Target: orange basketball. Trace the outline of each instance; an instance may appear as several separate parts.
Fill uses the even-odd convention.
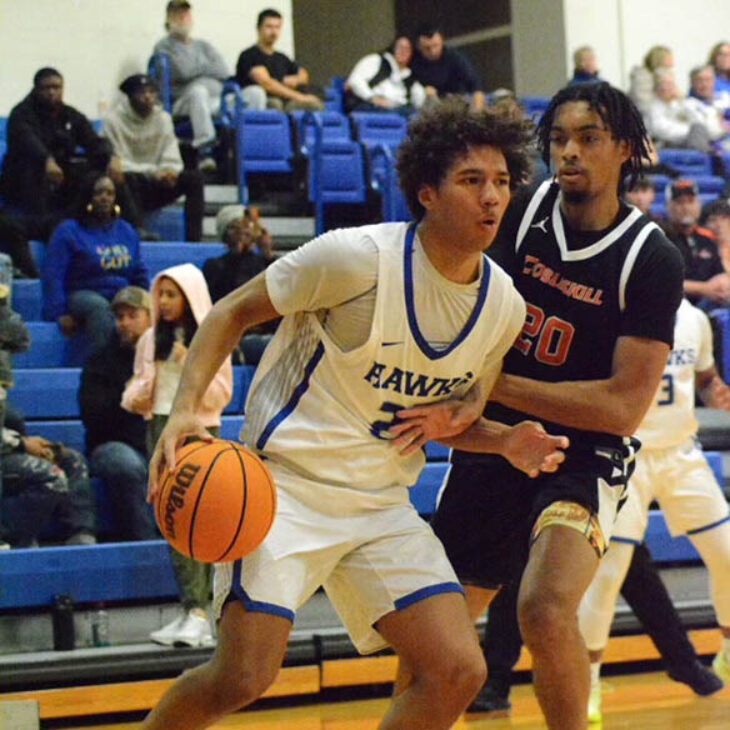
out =
[[[203,562],[227,562],[239,559],[257,548],[270,530],[275,516],[277,500],[275,487],[270,471],[259,457],[240,444],[222,440],[211,442],[193,442],[181,447],[176,453],[176,466],[171,473],[166,467],[161,476],[155,506],[156,521],[163,535],[178,552]]]

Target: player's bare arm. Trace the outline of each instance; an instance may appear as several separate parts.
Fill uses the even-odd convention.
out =
[[[522,377],[503,374],[494,387],[490,398],[505,405],[566,426],[592,431],[599,431],[626,437],[634,433],[653,400],[670,351],[667,343],[647,338],[624,336],[617,340],[613,360],[611,377],[603,380],[582,381],[544,382]]]
[[[186,437],[194,436],[208,440],[212,438],[196,417],[196,411],[209,385],[227,357],[239,341],[246,329],[279,317],[268,295],[264,272],[217,302],[202,322],[191,343],[186,359],[177,393],[169,419],[161,435],[150,463],[150,472],[148,488],[148,500],[152,501],[157,489],[157,477],[165,464],[175,467],[175,451],[184,441]]]
[[[396,414],[398,422],[389,429],[389,434],[394,437],[393,444],[405,457],[423,446],[428,441],[442,440],[460,434],[479,419],[484,410],[488,396],[500,371],[495,369],[479,378],[461,399],[453,398],[427,405],[400,410]]]
[[[696,386],[702,400],[705,405],[714,408],[730,411],[730,388],[722,379],[714,366],[710,369],[696,372],[695,376]]]
[[[524,472],[533,478],[544,472],[556,472],[565,457],[564,451],[569,445],[569,439],[565,436],[548,434],[540,423],[532,421],[523,421],[512,426],[487,419],[482,417],[464,432],[452,438],[439,439],[440,443],[459,450],[480,453],[491,453],[503,456],[516,468]]]

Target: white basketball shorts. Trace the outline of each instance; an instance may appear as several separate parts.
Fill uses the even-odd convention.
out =
[[[387,645],[375,628],[377,621],[385,615],[437,594],[463,591],[440,542],[410,504],[407,487],[400,487],[375,493],[316,483],[268,461],[278,487],[277,515],[271,530],[261,547],[241,561],[216,565],[214,585],[214,612],[219,618],[225,603],[233,597],[241,601],[247,610],[273,614],[293,620],[296,611],[320,586],[324,587],[359,652],[364,654],[380,650]]]
[[[728,504],[720,487],[699,446],[694,439],[689,439],[678,446],[665,449],[641,450],[636,457],[636,467],[629,484],[627,501],[619,512],[613,534],[613,539],[639,543],[643,540],[647,528],[649,506],[654,499],[659,503],[672,536],[685,535],[700,532],[727,518],[729,511]]]

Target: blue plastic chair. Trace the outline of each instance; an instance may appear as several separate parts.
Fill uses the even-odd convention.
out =
[[[42,313],[42,305],[43,301],[41,280],[14,280],[12,290],[12,308],[21,315],[26,322],[43,320]]]
[[[696,150],[684,149],[664,148],[659,151],[659,158],[660,162],[670,165],[679,171],[682,177],[694,178],[697,176],[712,176],[712,165],[710,157],[704,153]]]
[[[379,145],[386,145],[392,148],[397,148],[406,137],[407,125],[407,119],[395,113],[359,112],[354,112],[349,116],[352,120],[356,139],[369,148]]]
[[[388,222],[401,221],[410,221],[412,216],[399,186],[395,166],[395,159],[391,149],[385,145],[378,145],[370,151],[375,189],[381,193],[383,206],[383,220]]]
[[[16,355],[13,359],[13,367],[17,369],[78,367],[82,365],[91,350],[91,341],[81,334],[71,338],[64,337],[58,326],[55,322],[44,322],[30,321],[26,323],[31,336],[31,347],[27,352]]]
[[[151,278],[164,269],[184,263],[191,263],[201,269],[207,259],[221,256],[229,250],[224,244],[212,243],[161,242],[142,242],[140,248],[141,257],[149,269]]]

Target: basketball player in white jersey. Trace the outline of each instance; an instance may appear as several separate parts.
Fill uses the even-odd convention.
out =
[[[723,646],[712,666],[724,683],[730,683],[730,512],[727,501],[695,439],[698,426],[694,413],[695,393],[696,388],[706,405],[730,411],[730,389],[719,376],[714,366],[711,327],[706,315],[684,299],[678,311],[673,346],[652,406],[642,422],[637,434],[642,443],[628,492],[628,498],[617,518],[610,546],[581,604],[579,612],[580,625],[591,658],[591,692],[589,704],[589,721],[601,721],[600,666],[603,651],[608,641],[617,594],[626,574],[635,545],[642,543],[647,528],[649,506],[654,499],[660,504],[672,535],[687,535],[708,568],[713,603],[723,636]]]
[[[487,113],[469,112],[464,103],[446,103],[413,121],[398,157],[399,179],[418,224],[381,224],[329,232],[271,265],[264,273],[220,301],[199,328],[188,355],[174,407],[151,464],[151,497],[161,463],[174,464],[174,449],[189,435],[206,436],[194,412],[212,376],[247,327],[284,315],[259,365],[246,403],[245,443],[265,456],[278,485],[279,503],[275,524],[261,547],[241,562],[216,566],[214,608],[220,617],[218,646],[211,662],[182,676],[142,726],[150,730],[195,730],[255,700],[273,682],[282,663],[296,610],[323,584],[358,649],[365,654],[391,645],[410,670],[410,681],[394,699],[381,727],[425,730],[451,727],[484,682],[485,666],[459,583],[439,541],[410,505],[408,491],[425,463],[418,427],[394,444],[388,432],[399,409],[448,399],[456,433],[479,417],[504,355],[521,328],[526,309],[508,276],[482,254],[495,236],[512,190],[527,177],[526,124]],[[534,421],[508,426],[489,421],[481,426],[487,447],[531,475],[558,468],[567,439],[549,436]]]

